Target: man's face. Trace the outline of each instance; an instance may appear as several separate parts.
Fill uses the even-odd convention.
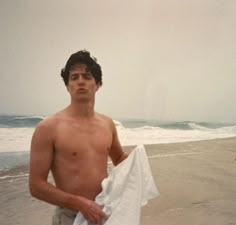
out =
[[[93,76],[87,69],[87,65],[83,64],[76,64],[70,69],[68,82],[67,87],[67,89],[71,96],[71,98],[76,99],[82,101],[89,101],[89,100],[94,98],[95,94],[99,87],[98,83],[97,85]]]

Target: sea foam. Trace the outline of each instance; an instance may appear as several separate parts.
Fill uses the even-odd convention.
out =
[[[194,123],[185,123],[185,128],[180,129],[179,127],[183,127],[183,124],[179,124],[173,128],[166,128],[159,126],[144,125],[144,126],[130,128],[125,126],[121,121],[114,120],[117,130],[120,141],[123,146],[131,145],[146,144],[169,143],[182,142],[213,139],[222,138],[232,137],[236,136],[236,126],[225,126],[214,128],[207,127]],[[11,128],[1,127],[0,130],[0,152],[14,152],[29,151],[30,147],[31,138],[34,131],[35,127],[15,127]]]

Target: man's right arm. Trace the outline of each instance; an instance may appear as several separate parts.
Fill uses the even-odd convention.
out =
[[[81,212],[88,221],[100,223],[101,218],[106,218],[106,216],[103,212],[99,206],[92,201],[81,196],[74,195],[70,193],[65,192],[57,188],[53,185],[47,181],[49,172],[51,168],[53,157],[54,143],[53,145],[54,138],[53,136],[55,128],[50,120],[46,120],[41,122],[36,128],[32,138],[31,146],[30,161],[29,187],[31,195],[41,200],[48,202],[48,203],[68,208],[74,209]]]

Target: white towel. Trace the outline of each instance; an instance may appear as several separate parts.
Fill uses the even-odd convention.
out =
[[[95,202],[100,205],[104,205],[103,211],[110,217],[105,221],[103,221],[103,224],[108,225],[140,225],[140,216],[141,206],[144,206],[148,200],[158,196],[159,194],[153,179],[150,168],[145,149],[143,145],[139,145],[131,152],[128,158],[121,163],[115,167],[113,169],[108,177],[102,181],[102,192],[96,197]],[[73,224],[74,225],[93,225],[84,219],[83,215],[79,211]]]

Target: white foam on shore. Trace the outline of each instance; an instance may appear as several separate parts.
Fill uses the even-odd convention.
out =
[[[19,175],[8,175],[2,176],[1,175],[0,180],[2,180],[10,178],[14,178],[27,177],[30,175],[28,174],[21,174]]]
[[[136,128],[126,128],[119,122],[115,120],[116,124],[119,138],[122,146],[126,146],[144,144],[172,143],[184,142],[191,141],[206,140],[223,138],[236,137],[236,126],[231,126],[214,129],[206,128],[199,126],[195,124],[190,124],[194,129],[190,130],[172,129],[164,129],[159,127],[155,127],[147,126]],[[0,128],[0,152],[16,152],[29,151],[30,147],[31,138],[35,128],[24,127],[22,128]]]
[[[0,152],[18,152],[27,151],[30,149],[30,145],[31,139],[34,129],[35,128],[24,127],[22,128],[0,128],[0,144],[1,142],[0,148]]]
[[[170,143],[186,142],[191,141],[207,140],[214,139],[236,137],[236,126],[228,127],[224,127],[216,129],[199,129],[191,130],[169,129],[165,129],[158,127],[147,127],[147,126],[139,128],[125,128],[119,125],[117,128],[120,141],[123,146],[146,144]]]
[[[168,157],[179,156],[184,155],[199,154],[199,152],[178,152],[180,153],[175,153],[161,154],[157,154],[149,156],[147,157],[151,159],[154,158]]]

